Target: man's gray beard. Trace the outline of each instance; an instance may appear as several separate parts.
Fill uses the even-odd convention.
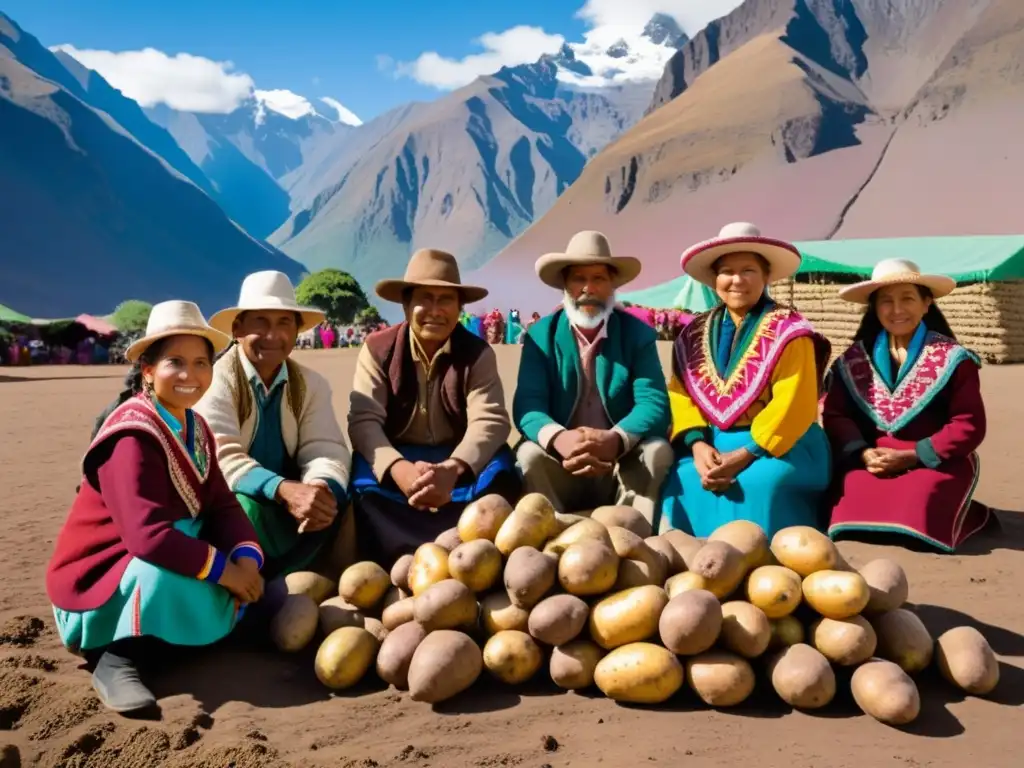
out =
[[[616,301],[614,294],[609,298],[598,314],[592,315],[577,307],[573,299],[567,294],[563,295],[563,307],[571,324],[585,330],[592,330],[598,328],[610,315],[614,309]]]

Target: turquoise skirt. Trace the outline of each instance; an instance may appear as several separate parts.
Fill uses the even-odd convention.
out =
[[[121,639],[144,636],[154,637],[171,644],[189,646],[209,645],[226,637],[233,629],[241,615],[238,603],[228,591],[219,585],[169,571],[134,557],[127,567],[114,594],[99,608],[78,613],[53,607],[58,632],[65,647],[74,652],[79,652],[101,648]],[[174,528],[197,539],[203,520],[188,519],[176,522]]]
[[[778,530],[789,526],[804,525],[819,528],[820,509],[830,483],[832,462],[830,445],[824,431],[815,422],[785,456],[778,458],[768,455],[756,459],[736,477],[736,481],[726,492],[718,493],[704,489],[691,455],[677,459],[663,487],[654,525],[654,531],[677,529],[697,537],[707,537],[723,524],[736,520],[752,521],[762,527],[770,539]],[[721,454],[750,445],[750,429],[719,430],[712,428],[712,444]]]

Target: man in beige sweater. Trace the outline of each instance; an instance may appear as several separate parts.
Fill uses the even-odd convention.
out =
[[[228,482],[255,527],[267,560],[262,573],[268,579],[305,569],[337,570],[339,564],[329,562],[332,553],[344,552],[344,546],[335,547],[346,508],[351,455],[333,410],[331,387],[324,377],[289,358],[299,333],[320,323],[325,315],[316,309],[297,306],[290,279],[281,272],[269,271],[250,274],[243,283],[238,306],[214,314],[209,324],[233,337],[237,341],[215,365],[213,383],[195,409],[206,418],[217,439],[218,460]]]
[[[414,253],[403,280],[384,280],[375,287],[380,297],[403,305],[406,321],[370,335],[360,350],[350,399],[349,434],[353,448],[352,491],[360,556],[389,567],[397,558],[455,525],[466,504],[484,495],[496,492],[515,504],[522,486],[508,442],[511,425],[493,348],[458,323],[463,305],[486,297],[486,289],[461,284],[458,266],[452,254],[426,249]]]

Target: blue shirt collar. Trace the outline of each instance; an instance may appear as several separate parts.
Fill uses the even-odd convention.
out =
[[[247,379],[256,391],[261,391],[264,396],[268,395],[278,387],[283,385],[288,382],[288,365],[282,364],[279,369],[277,374],[269,387],[265,385],[261,377],[256,369],[243,350],[239,349],[239,354],[242,366]]]

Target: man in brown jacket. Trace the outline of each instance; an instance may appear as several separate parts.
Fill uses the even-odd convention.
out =
[[[350,399],[349,434],[354,453],[351,488],[361,557],[376,561],[385,567],[456,524],[465,505],[486,494],[498,493],[514,505],[521,492],[521,481],[507,439],[512,429],[494,352],[489,345],[458,323],[463,306],[486,297],[487,289],[461,284],[457,262],[450,253],[427,249],[414,253],[403,280],[383,280],[375,288],[382,299],[403,305],[406,321],[368,336],[359,354]]]

